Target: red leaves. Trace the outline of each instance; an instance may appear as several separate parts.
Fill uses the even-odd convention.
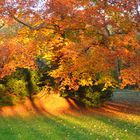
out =
[[[34,59],[36,52],[32,46],[30,46],[27,48],[23,46],[21,46],[17,44],[7,44],[7,46],[0,47],[0,58],[1,56],[0,63],[0,67],[1,65],[0,72],[0,78],[2,78],[7,75],[9,75],[16,70],[16,68],[20,67],[21,68],[27,67],[34,68],[35,68],[35,61]]]
[[[121,88],[123,88],[128,85],[132,85],[140,87],[140,66],[134,66],[126,69],[124,69],[121,71],[121,75],[120,79],[122,79]]]

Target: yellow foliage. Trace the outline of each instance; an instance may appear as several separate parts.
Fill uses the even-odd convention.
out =
[[[102,90],[103,91],[109,88],[109,87],[113,88],[117,87],[117,83],[112,77],[108,76],[105,76],[101,77],[97,82],[96,80],[95,85],[102,84],[104,84],[104,86]]]
[[[82,86],[89,86],[93,85],[93,82],[91,77],[90,77],[86,79],[81,79],[79,80],[79,84]]]

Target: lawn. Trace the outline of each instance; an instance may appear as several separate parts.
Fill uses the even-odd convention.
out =
[[[91,114],[85,115],[87,114],[82,114],[78,116],[76,115],[68,115],[64,114],[66,115],[52,116],[36,116],[28,118],[16,117],[1,117],[0,120],[0,140],[139,140],[140,138],[140,124],[136,121],[129,121],[107,116]]]
[[[140,114],[139,110],[140,100],[140,94],[138,93],[130,92],[130,94],[125,92],[118,92],[113,96],[113,101],[107,104],[105,108],[100,109],[94,109],[90,112],[86,110],[80,110],[76,111],[72,110],[62,114],[53,114],[53,115],[49,113],[44,115],[39,115],[35,114],[30,116],[19,116],[13,115],[16,117],[12,117],[0,116],[0,140],[140,140]],[[57,106],[60,102],[64,101],[62,100],[59,101],[57,97],[57,102],[58,100]],[[51,98],[56,102],[55,98],[51,96]],[[128,100],[131,99],[131,103],[130,100]],[[104,111],[107,110],[107,112]]]

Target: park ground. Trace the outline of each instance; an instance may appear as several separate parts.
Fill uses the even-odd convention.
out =
[[[88,109],[82,108],[78,106],[71,100],[66,100],[62,98],[57,95],[40,96],[40,99],[36,100],[36,104],[42,113],[37,114],[28,99],[24,104],[19,104],[15,106],[11,107],[9,106],[0,108],[0,140],[140,140],[140,93],[128,90],[124,91],[115,91],[114,95],[111,101],[105,103],[105,105],[100,108]]]

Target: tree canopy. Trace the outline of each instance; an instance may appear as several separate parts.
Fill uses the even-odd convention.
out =
[[[140,9],[140,0],[117,0],[119,1],[111,0],[33,0],[1,0],[0,3],[0,67],[0,77],[1,79],[15,71],[19,68],[37,69],[38,66],[36,62],[37,58],[41,58],[49,68],[47,72],[49,76],[55,79],[55,82],[59,84],[59,89],[67,89],[65,88],[76,90],[81,86],[89,86],[96,85],[100,83],[104,83],[104,89],[115,86],[117,82],[123,88],[129,85],[133,85],[139,88],[140,86]]]

